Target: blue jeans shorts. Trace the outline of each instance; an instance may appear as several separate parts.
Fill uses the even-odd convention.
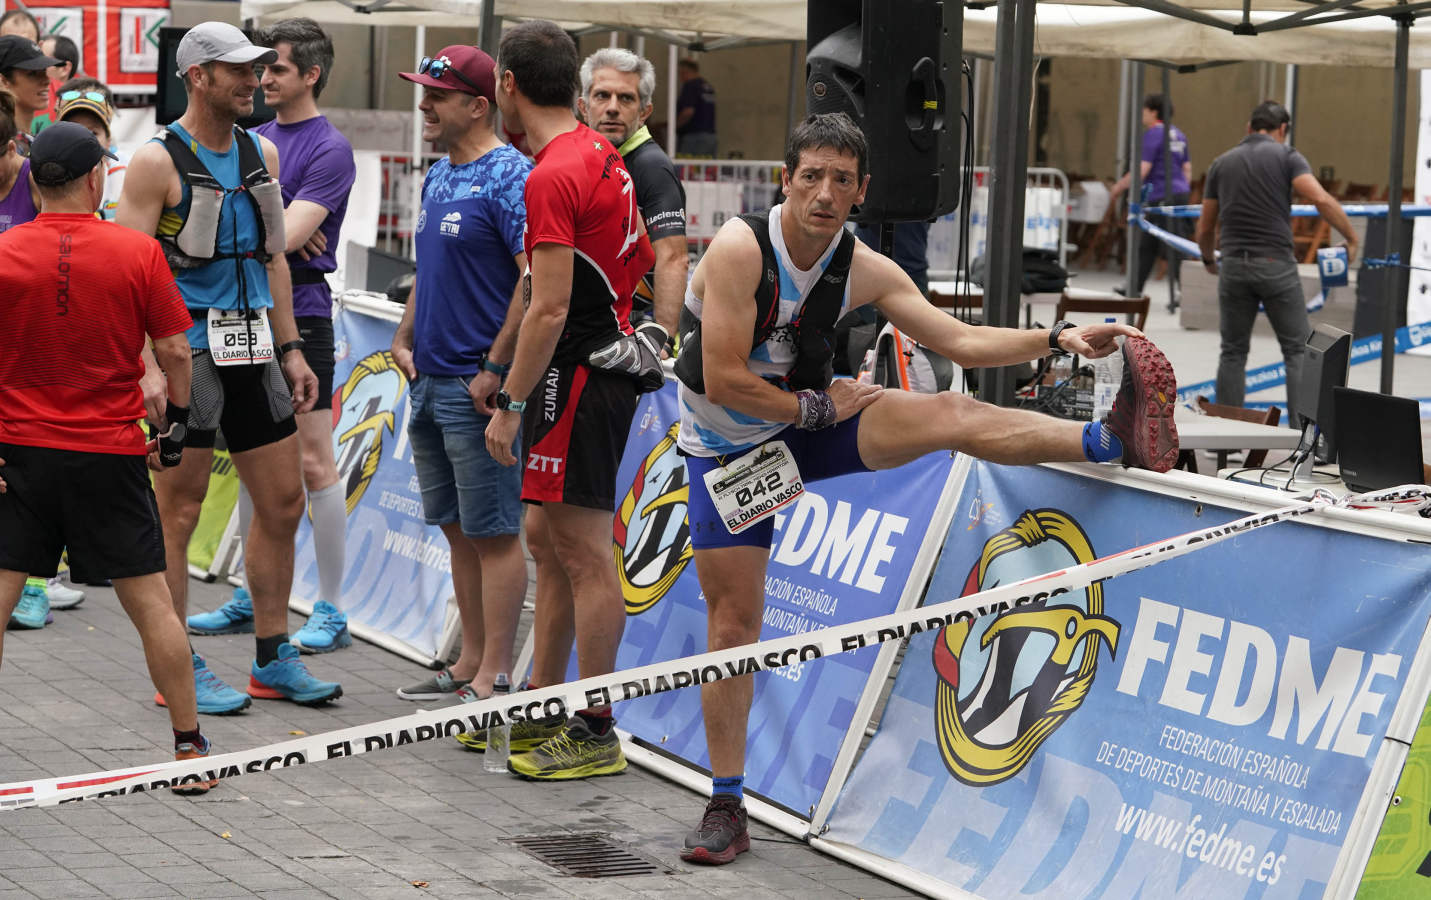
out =
[[[463,535],[473,538],[519,534],[523,506],[520,501],[522,466],[503,467],[489,455],[485,442],[485,430],[491,418],[477,412],[467,391],[467,378],[422,375],[411,384],[410,399],[412,410],[408,430],[427,524],[440,526],[459,522]],[[514,455],[520,460],[519,439],[513,445]]]
[[[704,477],[706,473],[744,454],[747,450],[724,457],[700,457],[689,455],[685,457],[689,487],[687,512],[691,542],[694,549],[710,549],[735,546],[754,546],[769,549],[773,543],[774,515],[736,534],[730,533],[709,494]],[[860,458],[857,441],[860,414],[832,427],[818,431],[802,431],[791,425],[770,439],[784,441],[790,449],[805,484],[850,473],[871,471]]]

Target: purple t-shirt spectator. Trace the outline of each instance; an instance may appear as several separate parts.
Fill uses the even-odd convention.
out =
[[[352,148],[348,140],[324,116],[320,115],[297,123],[281,124],[275,120],[262,124],[255,130],[275,144],[280,158],[280,180],[285,208],[298,199],[320,204],[329,213],[319,228],[327,241],[327,247],[320,256],[304,261],[298,253],[287,254],[290,267],[295,272],[309,270],[326,273],[335,271],[339,235],[356,172]],[[331,316],[332,295],[326,283],[293,285],[294,316]]]
[[[29,184],[30,159],[23,159],[11,189],[4,199],[0,201],[0,234],[10,228],[33,220],[39,213],[34,204]]]
[[[678,126],[678,134],[697,133],[716,133],[715,89],[703,78],[698,76],[690,79],[681,86],[677,103],[678,111],[694,108],[694,116],[683,126]]]
[[[1147,129],[1142,138],[1141,160],[1153,165],[1144,182],[1149,188],[1148,198],[1152,202],[1164,200],[1163,124],[1159,123]],[[1189,193],[1189,184],[1183,170],[1189,159],[1188,142],[1183,132],[1174,124],[1169,139],[1169,150],[1172,172],[1172,191],[1173,195]]]

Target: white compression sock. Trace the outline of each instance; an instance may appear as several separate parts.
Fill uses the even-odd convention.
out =
[[[240,537],[245,555],[244,565],[240,566],[239,574],[242,581],[243,588],[248,591],[247,564],[246,555],[248,547],[248,536],[252,524],[254,512],[253,502],[245,485],[240,479],[238,501]]]
[[[314,536],[314,549],[318,569],[320,598],[341,611],[345,608],[340,595],[345,569],[346,512],[344,483],[341,479],[332,485],[308,495]]]

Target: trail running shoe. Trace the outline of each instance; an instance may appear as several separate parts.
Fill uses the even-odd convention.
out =
[[[254,616],[251,596],[246,588],[240,587],[235,589],[229,601],[212,612],[190,615],[187,620],[188,632],[205,635],[218,635],[240,633],[250,633],[254,631]]]
[[[278,658],[261,667],[256,660],[251,666],[251,677],[248,691],[251,696],[262,699],[285,699],[303,705],[316,706],[336,699],[342,695],[342,687],[337,683],[321,681],[311,675],[302,661],[298,650],[290,642],[279,645]]]
[[[320,601],[315,604],[308,620],[302,628],[290,638],[290,642],[303,653],[324,653],[350,646],[353,642],[347,626],[346,614],[325,601]]]
[[[202,657],[192,654],[192,661],[194,670],[197,708],[197,713],[212,715],[227,715],[237,713],[251,706],[251,697],[247,694],[241,693],[229,686],[210,670]],[[154,698],[155,704],[161,707],[167,707],[167,703],[161,693],[156,691]]]
[[[750,844],[747,813],[740,799],[730,794],[716,794],[709,801],[699,827],[687,834],[681,854],[682,859],[689,862],[713,865],[720,865],[732,862],[737,854],[748,851]]]
[[[20,599],[9,620],[7,629],[39,629],[44,627],[49,620],[50,605],[47,594],[43,586],[37,587],[27,582],[22,592]]]
[[[58,576],[47,580],[46,588],[51,610],[68,610],[77,607],[85,598],[84,592],[65,585],[61,581]]]
[[[415,701],[436,700],[456,700],[455,694],[470,683],[470,679],[462,680],[454,679],[449,669],[443,669],[430,678],[407,687],[397,689],[396,693],[399,698]]]
[[[520,754],[534,750],[547,741],[562,733],[568,720],[563,715],[516,721],[511,723],[510,739],[512,754]],[[459,733],[454,737],[465,749],[475,752],[485,752],[487,744],[487,728],[474,731]]]
[[[211,744],[206,737],[201,736],[202,746],[187,742],[179,744],[176,748],[175,757],[177,761],[182,761],[207,757],[211,749]],[[182,795],[202,795],[218,785],[218,779],[203,779],[197,776],[188,776],[196,779],[171,788],[174,793]]]
[[[534,780],[571,780],[597,776],[614,775],[626,770],[627,764],[617,735],[613,727],[604,735],[595,734],[581,717],[575,716],[567,721],[562,731],[533,750],[512,756],[508,762],[508,770],[522,778]]]
[[[1177,385],[1172,367],[1161,351],[1147,339],[1126,336],[1122,349],[1123,357],[1122,383],[1104,423],[1121,441],[1124,449],[1122,461],[1125,465],[1165,472],[1175,465],[1179,451],[1179,441],[1174,419]]]

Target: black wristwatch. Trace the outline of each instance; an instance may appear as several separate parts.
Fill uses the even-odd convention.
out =
[[[278,356],[280,360],[289,352],[293,350],[302,350],[306,343],[300,338],[281,344],[278,348]]]
[[[1069,354],[1059,345],[1059,337],[1062,332],[1069,328],[1075,327],[1070,321],[1059,321],[1051,328],[1048,339],[1050,348],[1053,354],[1059,356],[1065,356]]]
[[[498,410],[522,413],[527,408],[527,401],[514,401],[505,390],[496,393],[495,405]]]

